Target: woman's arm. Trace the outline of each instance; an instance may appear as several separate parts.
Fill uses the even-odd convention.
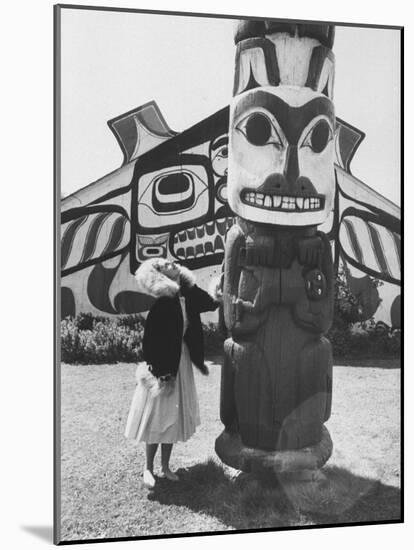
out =
[[[216,300],[207,292],[200,288],[196,285],[193,285],[189,291],[189,295],[191,302],[193,308],[200,313],[208,311],[213,311],[217,309],[220,304],[220,302]]]

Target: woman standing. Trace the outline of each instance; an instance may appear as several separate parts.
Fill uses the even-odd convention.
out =
[[[150,259],[141,264],[135,275],[140,291],[156,298],[146,320],[143,342],[143,352],[146,363],[139,365],[137,369],[137,385],[126,424],[125,436],[146,443],[146,464],[143,476],[144,484],[150,488],[154,487],[153,463],[159,444],[161,444],[161,463],[163,476],[172,481],[178,481],[178,476],[170,470],[169,463],[173,444],[179,441],[186,441],[192,436],[200,423],[199,408],[192,366],[192,362],[203,374],[208,375],[208,370],[204,363],[203,335],[200,317],[201,312],[214,311],[220,303],[195,284],[195,277],[188,269],[163,259]]]

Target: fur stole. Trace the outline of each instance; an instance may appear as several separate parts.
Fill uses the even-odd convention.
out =
[[[188,288],[194,286],[195,282],[195,277],[191,271],[183,266],[179,266],[180,272],[180,283],[174,281],[162,273],[158,268],[162,263],[166,263],[166,260],[160,259],[150,259],[143,262],[135,273],[135,277],[140,292],[151,296],[155,298],[159,298],[164,296],[173,297],[179,293],[181,287]]]

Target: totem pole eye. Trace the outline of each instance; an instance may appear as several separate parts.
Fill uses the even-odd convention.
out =
[[[309,131],[303,143],[303,147],[310,147],[314,153],[320,153],[324,150],[328,143],[332,138],[332,131],[329,124],[326,120],[322,119]]]
[[[283,144],[281,139],[275,127],[266,115],[260,112],[258,113],[254,113],[244,118],[235,128],[240,131],[252,145],[261,146],[272,144],[278,148],[282,148]]]

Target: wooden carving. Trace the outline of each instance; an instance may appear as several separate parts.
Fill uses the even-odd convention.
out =
[[[227,235],[224,269],[224,318],[229,337],[226,341],[221,390],[221,418],[226,430],[216,442],[216,450],[224,462],[240,467],[240,462],[231,458],[230,442],[238,437],[242,446],[271,452],[300,449],[317,445],[321,442],[331,410],[332,364],[331,345],[324,335],[331,325],[333,313],[334,277],[330,245],[326,235],[318,230],[333,208],[334,186],[334,144],[335,118],[332,96],[334,58],[332,53],[333,27],[325,25],[301,25],[262,21],[243,21],[237,27],[235,40],[237,45],[234,97],[230,110],[228,193],[230,207],[238,218]]]

